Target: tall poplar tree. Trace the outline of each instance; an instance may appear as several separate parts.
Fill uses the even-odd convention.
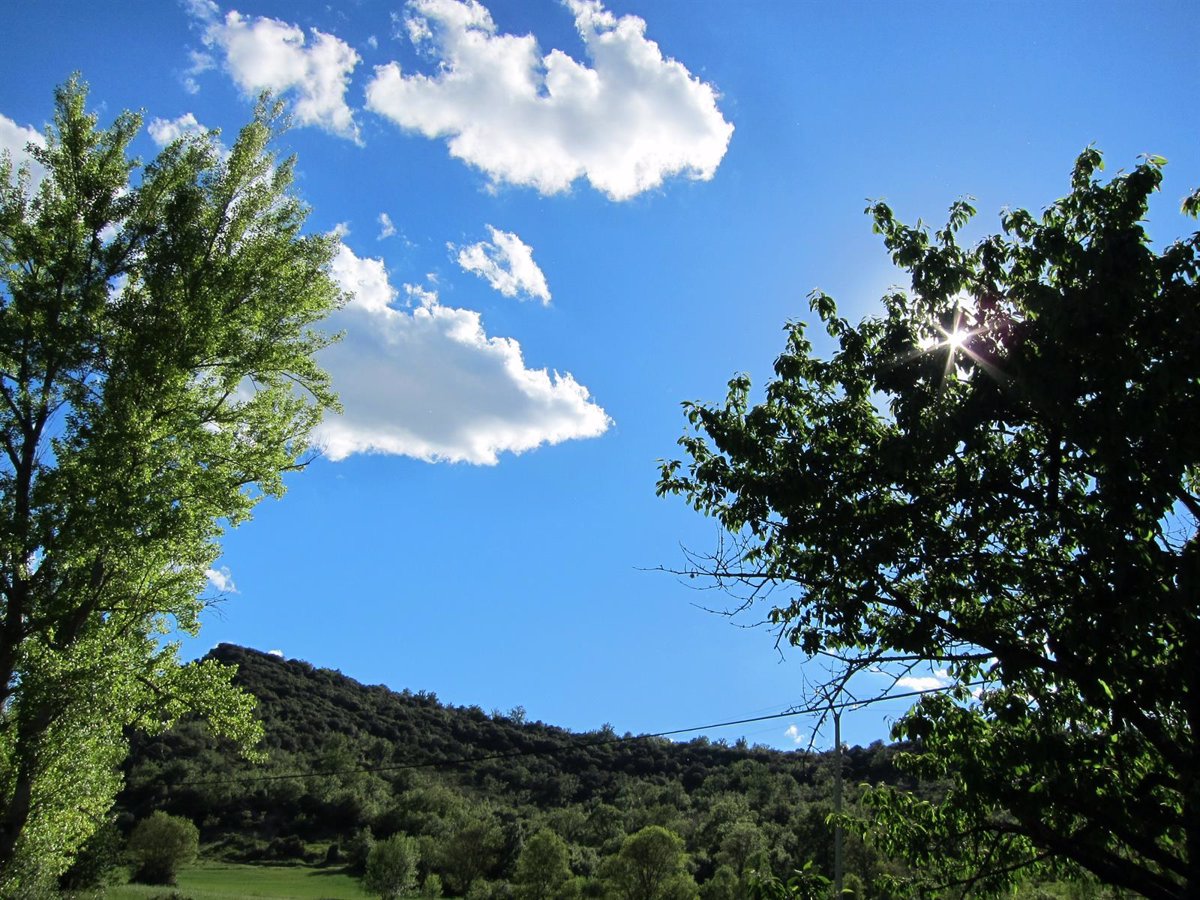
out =
[[[38,184],[4,158],[0,170],[0,895],[16,896],[64,870],[75,850],[104,819],[119,786],[126,727],[160,730],[186,711],[201,711],[217,731],[249,744],[257,737],[249,698],[231,686],[232,669],[209,663],[181,666],[171,632],[195,633],[222,530],[245,521],[259,498],[283,494],[283,474],[304,464],[310,430],[336,401],[312,354],[330,340],[313,327],[342,299],[328,272],[334,239],[302,234],[307,209],[289,192],[293,166],[268,150],[280,113],[264,101],[227,152],[213,134],[181,137],[145,167],[128,155],[141,118],[126,111],[106,130],[85,110],[86,88],[76,77],[56,91],[56,113],[43,144],[28,149],[46,173]]]

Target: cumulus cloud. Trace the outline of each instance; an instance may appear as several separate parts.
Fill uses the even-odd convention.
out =
[[[238,592],[229,567],[223,566],[218,569],[210,568],[206,570],[206,575],[210,584],[218,591],[222,593],[236,593]]]
[[[149,135],[158,146],[164,147],[187,134],[203,134],[207,132],[206,128],[199,123],[193,114],[189,112],[184,114],[173,120],[156,118],[150,122],[147,128]]]
[[[785,736],[793,742],[793,743],[798,745],[807,741],[808,735],[802,733],[797,726],[793,724],[788,727],[785,732]]]
[[[341,342],[320,352],[320,361],[331,374],[344,406],[343,414],[331,417],[320,426],[315,438],[332,461],[361,451],[406,455],[424,460],[495,464],[501,452],[519,453],[542,445],[603,434],[611,423],[606,413],[591,400],[588,390],[569,375],[526,367],[518,341],[486,335],[478,312],[442,306],[434,290],[406,284],[406,306],[397,302],[398,292],[391,286],[381,260],[359,257],[343,244],[331,268],[335,279],[355,297],[331,318],[331,327],[346,333]]]
[[[335,134],[359,141],[359,128],[345,99],[350,77],[361,58],[350,46],[333,35],[311,28],[309,41],[300,27],[276,19],[264,17],[249,18],[236,11],[230,11],[222,17],[216,4],[202,0],[192,0],[188,10],[205,26],[203,39],[206,45],[223,52],[225,68],[243,91],[254,96],[266,89],[279,94],[294,94],[293,114],[298,122],[323,128]]]
[[[945,669],[941,669],[928,676],[917,676],[907,675],[898,679],[896,685],[910,691],[931,691],[946,687],[954,682]]]
[[[481,242],[458,248],[457,261],[463,269],[481,276],[496,290],[505,296],[540,299],[544,305],[550,302],[551,296],[545,276],[532,257],[532,248],[524,243],[515,233],[501,231],[488,224],[492,242]]]
[[[26,146],[31,143],[42,148],[45,144],[44,137],[35,129],[18,124],[4,115],[0,113],[0,152],[5,151],[9,153],[14,171],[24,165],[29,165],[31,181],[36,185],[45,177],[45,169],[28,153]]]
[[[404,74],[397,62],[378,67],[367,89],[367,107],[401,126],[430,138],[446,138],[452,155],[485,172],[494,182],[530,186],[547,195],[565,190],[580,177],[614,200],[623,200],[660,185],[666,178],[677,175],[710,180],[726,151],[733,129],[718,110],[715,89],[692,75],[680,62],[664,57],[658,45],[646,37],[644,20],[631,15],[616,17],[595,0],[563,0],[573,16],[591,65],[582,64],[558,49],[542,55],[534,37],[500,34],[487,9],[476,0],[409,0],[406,28],[410,41],[430,49],[438,62],[436,75]]]
[[[281,658],[285,657],[283,651],[279,649],[274,649],[267,651],[267,654],[276,657]]]
[[[378,221],[380,226],[380,231],[377,239],[382,240],[394,236],[397,232],[394,224],[386,212],[381,212],[378,217]]]

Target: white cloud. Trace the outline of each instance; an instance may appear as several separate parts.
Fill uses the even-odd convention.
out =
[[[397,232],[394,224],[386,212],[381,212],[378,217],[378,221],[380,225],[380,232],[377,239],[382,240],[394,236]]]
[[[505,232],[488,225],[492,242],[482,242],[458,248],[457,261],[464,270],[475,273],[486,279],[493,289],[508,297],[518,296],[540,299],[545,305],[550,302],[551,296],[545,276],[532,257],[532,248],[521,241],[515,233]]]
[[[340,239],[350,235],[351,229],[348,221],[343,221],[335,224],[330,233]]]
[[[216,590],[222,593],[238,593],[238,592],[229,567],[223,566],[219,569],[206,569],[206,575],[208,580]]]
[[[408,35],[415,44],[429,43],[439,62],[436,75],[403,74],[397,62],[378,67],[367,89],[368,108],[430,138],[446,138],[452,155],[486,172],[493,181],[532,186],[545,194],[561,192],[581,177],[614,200],[623,200],[658,186],[671,175],[710,180],[726,151],[733,129],[718,110],[715,89],[694,77],[680,62],[664,58],[657,44],[645,37],[645,21],[633,15],[616,17],[595,0],[566,0],[592,65],[583,65],[558,49],[542,55],[533,36],[500,35],[487,9],[475,0],[409,0]]]
[[[307,42],[303,30],[297,26],[267,17],[248,18],[236,11],[230,11],[222,19],[216,4],[203,0],[193,0],[190,6],[191,13],[205,25],[204,38],[206,46],[219,48],[224,53],[226,69],[244,92],[255,95],[266,89],[277,93],[295,92],[293,109],[296,120],[303,124],[318,126],[339,135],[359,142],[359,130],[345,96],[350,77],[361,58],[350,46],[333,35],[311,28],[311,42]]]
[[[477,312],[442,306],[434,290],[406,285],[408,308],[394,306],[398,292],[389,284],[382,260],[360,258],[343,244],[332,266],[333,276],[355,297],[330,319],[330,327],[346,332],[341,342],[321,352],[320,361],[331,373],[345,411],[324,421],[315,437],[330,459],[339,460],[358,451],[400,454],[425,460],[495,464],[502,452],[519,453],[542,445],[603,434],[611,423],[606,413],[590,399],[589,392],[570,375],[527,368],[516,340],[487,336]]]
[[[274,649],[267,651],[267,654],[276,657],[281,658],[285,657],[283,651],[279,649]]]
[[[186,91],[191,94],[197,94],[200,90],[200,86],[195,76],[199,75],[214,68],[216,64],[212,56],[207,53],[192,50],[188,52],[192,64],[182,74],[182,82]],[[214,4],[211,11],[214,18],[218,12]],[[201,11],[207,8],[201,5]]]
[[[202,21],[209,21],[216,20],[220,15],[220,10],[215,0],[184,0],[183,4],[191,16]]]
[[[798,745],[805,742],[808,736],[800,732],[799,728],[793,724],[788,727],[785,732],[785,736],[790,739],[793,743]]]
[[[205,134],[208,130],[198,122],[193,114],[188,112],[173,120],[156,118],[150,122],[147,128],[149,135],[158,146],[164,147],[181,137],[188,134]]]
[[[32,143],[43,148],[46,140],[38,131],[30,127],[22,126],[0,113],[0,151],[8,151],[14,171],[26,163],[29,167],[32,185],[37,185],[45,176],[45,169],[31,157],[26,148],[27,144]]]
[[[931,691],[946,687],[954,682],[944,668],[928,676],[905,676],[898,679],[896,685],[910,691]]]

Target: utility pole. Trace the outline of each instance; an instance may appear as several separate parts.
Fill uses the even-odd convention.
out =
[[[835,813],[838,817],[834,835],[834,900],[841,900],[842,896],[844,878],[843,847],[843,831],[840,819],[843,809],[843,770],[842,745],[840,723],[840,710],[835,709],[833,713],[835,736],[835,762],[834,801]]]

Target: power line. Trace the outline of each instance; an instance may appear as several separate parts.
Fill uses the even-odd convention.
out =
[[[548,749],[529,749],[429,761],[306,771],[238,776],[212,780],[197,780],[180,782],[167,786],[168,793],[172,788],[211,786],[234,783],[267,782],[359,774],[372,774],[429,768],[447,768],[531,756],[550,756],[598,747],[650,739],[661,738],[734,726],[870,706],[884,701],[908,699],[982,685],[985,682],[973,682],[965,685],[956,685],[884,695],[866,700],[825,701],[805,708],[795,708],[782,712],[652,733],[599,739],[565,747],[556,747]]]

